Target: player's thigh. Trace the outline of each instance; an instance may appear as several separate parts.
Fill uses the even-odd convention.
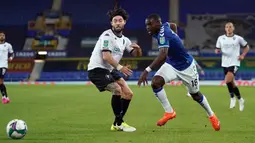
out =
[[[183,71],[177,71],[178,77],[178,78],[182,80],[183,84],[188,88],[189,93],[197,93],[199,90],[199,75],[197,71],[195,63],[193,62],[188,68]]]
[[[132,91],[125,80],[122,78],[120,78],[120,79],[116,81],[121,88],[122,93],[122,97],[126,99],[131,99],[133,95],[133,92]]]
[[[118,96],[122,95],[122,88],[120,86],[117,82],[113,82],[109,84],[108,84],[104,89],[111,92],[113,95],[120,95]]]
[[[224,67],[223,70],[224,68],[225,80],[227,83],[230,82],[234,81],[236,73],[237,73],[238,69],[238,67],[236,66],[232,66],[228,67]]]
[[[100,68],[95,68],[95,69],[88,71],[88,76],[91,82],[97,87],[100,92],[105,91],[107,86],[112,83],[115,83],[114,82],[114,80],[109,70]],[[113,84],[110,86],[112,87],[117,86]]]
[[[155,74],[154,76],[160,76],[164,79],[165,83],[167,83],[173,80],[177,79],[177,75],[175,70],[174,70],[172,66],[167,63],[164,63],[160,68]]]

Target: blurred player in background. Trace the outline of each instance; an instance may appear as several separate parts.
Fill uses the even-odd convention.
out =
[[[175,79],[181,79],[184,85],[188,87],[189,92],[194,100],[196,101],[204,108],[208,115],[210,120],[213,127],[216,131],[220,130],[220,123],[214,112],[212,110],[206,98],[199,90],[199,77],[193,57],[188,54],[181,40],[177,34],[171,30],[169,23],[162,24],[161,17],[157,14],[152,14],[147,17],[145,22],[148,33],[150,35],[157,39],[159,47],[159,54],[157,58],[151,63],[151,65],[146,68],[141,75],[138,82],[139,87],[143,82],[144,86],[147,81],[147,77],[149,72],[154,68],[160,65],[162,65],[153,77],[151,85],[156,96],[162,105],[165,111],[164,116],[157,123],[158,127],[164,125],[167,121],[176,117],[176,113],[169,102],[165,91],[163,87],[166,83],[171,81]]]
[[[216,45],[215,53],[217,54],[222,53],[222,64],[221,64],[223,68],[225,76],[225,81],[227,85],[230,96],[230,108],[234,108],[236,104],[236,99],[234,96],[235,94],[239,102],[239,110],[242,111],[244,110],[244,101],[245,101],[241,96],[240,92],[234,81],[235,79],[235,75],[240,65],[240,61],[244,59],[249,50],[249,46],[247,42],[244,39],[244,38],[238,35],[234,34],[234,30],[235,28],[233,24],[234,23],[228,22],[225,26],[225,34],[218,37],[218,39]],[[243,47],[243,52],[240,56],[240,47]]]
[[[129,87],[124,79],[119,75],[118,70],[126,76],[131,76],[132,72],[129,68],[129,66],[123,66],[119,64],[125,50],[134,56],[141,56],[142,54],[141,48],[136,44],[131,42],[128,38],[123,35],[122,32],[128,18],[128,15],[124,9],[120,8],[116,8],[108,13],[111,21],[112,28],[105,31],[101,34],[97,42],[90,58],[90,61],[88,65],[88,76],[92,83],[97,87],[100,92],[106,91],[110,91],[112,94],[112,98],[111,103],[113,111],[115,115],[115,119],[112,126],[111,125],[111,130],[115,131],[119,131],[132,132],[137,130],[133,127],[124,122],[123,118],[127,110],[133,95],[133,93]]]
[[[9,96],[8,98],[6,87],[4,83],[4,77],[7,71],[8,67],[8,58],[11,61],[14,57],[14,52],[10,43],[6,42],[5,41],[5,34],[4,32],[0,32],[0,88],[2,96],[2,103],[5,104],[6,104],[10,102]]]

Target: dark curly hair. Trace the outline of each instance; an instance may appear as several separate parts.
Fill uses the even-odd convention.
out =
[[[118,16],[123,16],[121,17],[125,20],[128,20],[129,15],[128,14],[124,9],[120,8],[115,8],[112,10],[108,11],[107,15],[109,16],[111,22],[113,18],[113,17]]]

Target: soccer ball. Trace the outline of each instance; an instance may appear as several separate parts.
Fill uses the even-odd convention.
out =
[[[28,130],[27,125],[23,120],[15,119],[13,120],[12,120],[7,124],[6,131],[9,138],[14,139],[21,139],[26,135],[27,131]]]

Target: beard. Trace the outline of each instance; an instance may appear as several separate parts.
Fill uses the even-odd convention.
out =
[[[120,33],[123,31],[123,28],[119,27],[115,27],[117,28],[113,27],[113,30],[114,32],[119,34]]]

